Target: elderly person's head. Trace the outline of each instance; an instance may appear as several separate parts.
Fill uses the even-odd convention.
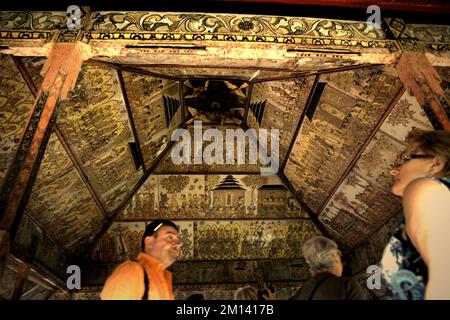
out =
[[[333,241],[325,237],[321,236],[317,236],[310,239],[304,243],[303,248],[303,253],[304,257],[310,268],[311,273],[314,275],[318,273],[325,272],[331,273],[339,277],[341,276],[343,271],[343,267],[341,259],[341,252],[338,248],[337,244]]]
[[[236,290],[234,294],[234,299],[237,300],[258,300],[258,294],[256,288],[255,288],[251,286],[244,286],[246,287],[241,287]]]

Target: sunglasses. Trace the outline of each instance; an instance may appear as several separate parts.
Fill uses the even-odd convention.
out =
[[[397,167],[405,162],[409,161],[413,159],[419,159],[432,158],[436,157],[434,155],[424,154],[401,154],[398,158],[394,163],[392,167],[393,168]]]

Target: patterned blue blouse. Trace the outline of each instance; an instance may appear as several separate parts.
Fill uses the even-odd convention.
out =
[[[422,258],[414,246],[408,238],[406,234],[404,217],[402,217],[399,227],[394,232],[384,252],[381,263],[382,267],[382,282],[395,300],[423,300],[425,293],[425,287],[428,280],[428,270]],[[442,183],[450,189],[450,178],[443,178],[439,179],[433,178],[433,179]]]

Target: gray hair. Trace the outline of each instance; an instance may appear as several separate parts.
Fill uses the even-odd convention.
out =
[[[340,253],[338,246],[334,241],[328,238],[321,236],[317,236],[310,239],[304,243],[303,248],[303,255],[310,268],[311,273],[314,275],[320,272],[324,272],[329,271],[333,268],[335,264],[335,260],[333,256],[333,252],[337,252]]]
[[[244,286],[246,287],[241,287],[236,290],[234,294],[234,300],[258,300],[257,290],[254,287],[250,286]]]

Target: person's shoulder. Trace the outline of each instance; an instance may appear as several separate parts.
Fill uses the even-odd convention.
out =
[[[432,193],[437,192],[448,192],[449,188],[439,179],[435,177],[421,177],[415,179],[410,183],[408,185],[405,190],[405,192],[418,192],[416,191],[424,192],[428,192]]]
[[[450,197],[448,197],[449,189],[447,186],[438,179],[434,177],[422,177],[414,180],[405,188],[404,195],[404,199],[415,199],[420,198],[421,201],[425,201],[428,199],[450,199]]]
[[[123,262],[115,269],[114,273],[118,273],[122,274],[124,273],[128,273],[132,275],[137,275],[139,276],[141,272],[143,275],[143,268],[141,264],[137,261],[131,260],[127,260]]]

